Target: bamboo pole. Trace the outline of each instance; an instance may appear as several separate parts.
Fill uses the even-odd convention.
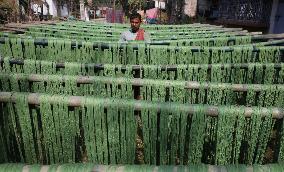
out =
[[[169,28],[162,30],[158,30],[161,32],[169,32],[169,30],[174,31],[209,31],[221,30],[234,31],[248,31],[241,29],[243,28],[227,28],[215,27],[217,28],[211,27],[199,27],[193,28],[184,27],[180,28]],[[40,29],[48,29],[50,28],[60,30],[78,30],[80,31],[85,29],[88,30],[90,29],[95,30],[101,30],[99,29],[105,30],[105,29],[109,30],[113,29],[118,30],[123,30],[129,27],[123,28],[114,28],[110,26],[111,27],[106,26],[102,26],[86,27],[71,28],[69,27],[63,28],[60,26],[48,26],[40,25],[35,28]],[[153,31],[151,30],[147,29],[150,31]],[[29,29],[28,27],[27,29]],[[255,32],[254,34],[256,34]],[[258,32],[257,34],[259,34]]]
[[[211,48],[213,47],[205,48],[201,48],[200,46],[197,46],[193,47],[189,47],[192,52],[202,52],[205,50],[203,49],[208,49],[211,53],[213,49],[228,52],[233,52],[235,48],[236,49],[246,49],[243,47],[217,47]],[[157,43],[149,44],[145,43],[145,48],[151,48],[152,45],[154,49],[155,48],[166,48],[169,50],[171,50],[171,48],[174,48],[175,51],[179,51],[182,47],[172,46],[168,46],[164,47],[160,46],[155,47],[155,45],[165,45],[162,43]],[[115,48],[111,45],[116,45],[116,43],[93,43],[93,48],[97,48],[106,49]],[[48,39],[35,39],[34,41],[34,45],[38,45],[47,46],[48,44]],[[72,48],[83,45],[80,43],[75,44],[77,43],[73,41],[71,43]],[[260,50],[260,49],[254,46],[252,52],[259,52]],[[0,38],[0,44],[5,44],[5,38],[1,37],[3,38]],[[120,45],[119,43],[119,48],[125,48],[126,43],[121,43]],[[138,50],[139,49],[137,45],[133,45],[131,48],[134,50]],[[280,51],[284,51],[284,46],[279,46]],[[22,43],[24,43],[23,40],[24,39],[21,39]]]
[[[281,44],[279,45],[284,45],[284,39],[279,39],[281,40],[276,40],[264,42],[257,43],[254,45],[258,45],[269,46],[276,45]]]
[[[207,28],[205,27],[214,28],[224,28],[223,26],[213,25],[207,24],[195,23],[193,24],[175,25],[145,25],[144,28],[163,28],[169,29],[178,28],[185,28],[183,27],[192,28]],[[63,26],[67,26],[65,27],[71,26],[75,26],[89,28],[93,28],[95,26],[108,27],[125,28],[129,28],[129,25],[121,24],[117,25],[117,24],[110,23],[104,24],[106,23],[101,24],[97,23],[84,23],[84,26],[72,23],[64,23],[59,25]]]
[[[271,34],[257,35],[253,36],[253,39],[266,39],[264,40],[273,39],[284,39],[284,33],[280,34]]]
[[[208,170],[202,170],[203,172],[207,171],[208,172],[229,172],[226,165],[209,165],[201,164],[197,165],[177,165],[173,166],[167,165],[162,165],[158,166],[152,165],[117,165],[113,164],[111,165],[93,164],[92,168],[89,172],[106,172],[110,170],[108,169],[113,169],[113,171],[122,172],[132,172],[134,169],[140,171],[147,171],[146,168],[150,171],[155,172],[166,170],[168,172],[186,171],[190,171],[191,167],[192,166],[194,170],[202,169],[206,168]],[[234,166],[235,167],[237,171],[238,169],[243,172],[253,172],[255,168],[256,170],[260,169],[264,171],[272,171],[279,172],[279,168],[283,168],[283,165],[278,163],[273,163],[275,164],[261,165],[256,164],[252,165],[245,165],[241,164],[235,165],[228,165],[232,170]],[[90,163],[86,164],[82,163],[75,163],[71,165],[70,162],[68,165],[71,169],[73,165],[73,168],[76,169],[76,172],[83,172],[87,168],[82,167],[86,166],[90,167]],[[13,165],[17,166],[19,164],[10,164],[6,163],[8,164],[2,164],[0,170],[5,169],[9,169],[13,168]],[[38,171],[43,172],[47,172],[51,166],[52,165],[41,165]],[[29,164],[24,164],[26,165],[22,168],[22,172],[29,172],[32,168],[33,164],[27,165]],[[55,171],[63,171],[66,166],[66,164],[60,164],[56,167]],[[77,168],[75,167],[80,167],[81,168]]]
[[[187,37],[194,35],[213,34],[224,33],[236,35],[249,35],[248,31],[242,30],[244,31],[237,31],[226,29],[228,30],[222,30],[204,31],[198,31],[200,30],[194,31],[175,31],[161,32],[157,34],[155,31],[148,31],[149,34],[153,36],[162,36],[167,37],[167,36],[172,34],[174,35],[185,36],[189,36]],[[61,30],[49,28],[41,28],[43,29],[39,29],[36,31],[29,31],[28,34],[35,32],[40,32],[47,33],[45,32],[61,33],[74,34],[82,35],[82,30],[77,31],[67,30],[69,29],[63,30]],[[103,34],[107,34],[116,35],[121,33],[123,31],[121,30],[103,30],[95,32],[85,31],[89,34],[84,35],[86,36],[90,36],[90,34],[94,34],[98,33]]]
[[[133,101],[134,100],[124,100],[123,98],[123,103],[121,103],[121,99],[100,98],[96,98],[83,96],[68,96],[66,102],[69,106],[76,107],[84,106],[85,99],[93,100],[96,102],[101,102],[105,107],[117,106],[121,108],[132,106],[135,110],[140,111],[145,108],[150,109],[158,109],[158,113],[162,109],[172,111],[176,111],[173,109],[179,109],[190,114],[194,114],[198,108],[202,107],[206,109],[205,114],[209,116],[216,117],[218,116],[218,109],[223,108],[233,108],[240,112],[244,110],[245,117],[250,117],[254,113],[254,109],[260,109],[260,115],[265,116],[271,114],[268,112],[271,112],[273,118],[278,119],[282,119],[284,114],[283,109],[275,107],[270,108],[258,107],[251,107],[229,106],[221,106],[201,105],[185,104],[164,102],[160,103],[137,100]],[[50,103],[58,103],[58,101],[62,101],[63,96],[59,95],[51,95],[35,93],[26,94],[22,93],[8,92],[0,92],[0,102],[16,102],[18,96],[22,96],[26,95],[29,104],[40,105],[40,96],[44,96],[48,98]]]
[[[261,40],[278,39],[284,39],[284,34],[267,34],[263,35],[258,33],[250,33],[252,36],[252,40]],[[204,28],[206,29],[201,28],[204,30],[197,30],[195,31],[200,31],[202,34],[204,31],[221,32],[221,31],[228,32],[235,32],[244,33],[248,33],[248,31],[241,28],[225,28],[219,29],[221,28],[216,28],[216,30],[211,28]],[[55,30],[61,31],[59,30],[63,30],[65,31],[70,29],[68,28],[63,28],[57,27],[49,28],[42,26],[43,27],[39,27],[39,29],[50,30]],[[186,29],[180,29],[180,31],[184,31],[179,33],[182,35],[185,33],[183,32],[189,32],[194,30]],[[78,30],[80,33],[82,30],[83,29],[72,28],[72,30]],[[177,34],[180,32],[176,32],[175,30],[175,34]],[[165,30],[168,32],[169,32],[169,29]],[[22,32],[24,30],[18,30]],[[110,32],[111,32],[111,30],[107,31]]]
[[[234,69],[235,68],[246,69],[250,66],[255,65],[255,66],[260,65],[264,68],[268,66],[273,65],[275,70],[276,69],[281,69],[283,64],[281,63],[235,63],[237,64],[232,63],[230,64],[199,64],[179,65],[163,65],[159,66],[162,71],[177,71],[177,68],[182,68],[188,71],[191,67],[200,69],[207,65],[208,70],[212,69],[212,67],[216,66],[220,66],[221,69],[230,68]],[[104,64],[100,64],[92,63],[85,64],[74,62],[72,63],[79,66],[81,66],[84,68],[93,68],[97,70],[104,70]],[[145,68],[149,68],[158,67],[155,65],[130,65],[133,71],[137,71],[144,70]],[[20,65],[24,65],[27,60],[19,59],[9,59],[9,62],[12,66],[13,64]],[[119,70],[126,71],[127,68],[126,65],[121,65],[121,67],[117,67],[117,65],[113,64],[115,71]],[[56,68],[65,68],[65,63],[58,63],[54,62]],[[46,62],[50,62],[48,61],[34,60],[36,64],[37,63]],[[4,58],[0,57],[0,63],[4,63]]]
[[[143,86],[160,85],[167,88],[179,86],[183,86],[185,90],[186,89],[197,89],[195,90],[204,89],[210,89],[215,88],[226,89],[230,89],[236,92],[246,92],[250,89],[253,91],[258,92],[269,89],[271,85],[261,84],[242,84],[220,83],[201,82],[193,81],[188,81],[166,80],[146,79],[134,78],[132,79],[120,77],[120,78],[105,77],[99,76],[87,76],[55,75],[51,75],[29,74],[31,75],[22,74],[16,73],[18,74],[0,74],[0,77],[11,78],[15,78],[18,80],[23,80],[31,82],[42,82],[46,81],[65,82],[66,80],[70,81],[74,81],[74,83],[81,84],[90,84],[98,82],[109,84],[131,84],[132,86],[143,87]],[[272,86],[276,89],[280,90],[284,90],[284,84],[274,84]]]

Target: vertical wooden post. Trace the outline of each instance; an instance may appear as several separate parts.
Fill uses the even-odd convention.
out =
[[[276,15],[279,2],[279,0],[273,0],[272,8],[270,18],[270,23],[269,21],[270,26],[269,29],[269,33],[273,33],[274,31],[275,21],[275,17]]]
[[[112,19],[112,23],[115,23],[116,17],[115,6],[116,0],[113,1],[113,6]]]
[[[85,13],[84,4],[84,0],[80,0],[80,16],[81,20],[85,20]]]

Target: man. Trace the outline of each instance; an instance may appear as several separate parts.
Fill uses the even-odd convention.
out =
[[[140,28],[141,22],[142,22],[141,15],[138,13],[133,13],[132,15],[131,13],[130,19],[131,29],[122,33],[120,38],[119,42],[138,41],[143,41],[147,43],[150,43],[150,38],[148,34],[143,30],[145,29]]]

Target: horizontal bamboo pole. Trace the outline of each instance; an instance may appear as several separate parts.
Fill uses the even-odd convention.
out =
[[[284,33],[280,34],[269,34],[259,35],[255,35],[254,34],[253,39],[261,39],[265,40],[272,39],[284,39]]]
[[[115,77],[115,78],[110,77],[94,76],[81,76],[59,75],[52,75],[30,74],[31,75],[22,74],[16,73],[18,74],[0,74],[0,78],[1,77],[11,78],[12,77],[18,80],[26,80],[30,82],[42,82],[47,81],[64,82],[67,80],[74,80],[74,83],[81,84],[90,84],[98,82],[109,84],[119,84],[117,85],[126,84],[131,84],[132,86],[136,86],[140,87],[145,86],[160,85],[164,87],[184,87],[184,89],[210,89],[215,88],[226,89],[230,89],[237,92],[247,92],[250,88],[252,91],[259,92],[268,89],[272,86],[268,85],[262,84],[241,84],[219,83],[212,83],[206,82],[188,81],[166,80],[145,79],[135,78],[132,79],[120,77],[120,78]],[[278,89],[284,90],[284,84],[274,84],[273,87]]]
[[[282,63],[240,63],[236,64],[233,63],[229,64],[199,64],[179,65],[162,65],[158,66],[160,67],[162,71],[176,71],[179,66],[183,66],[184,69],[190,69],[190,67],[198,67],[198,69],[200,69],[205,66],[209,69],[210,69],[215,66],[220,66],[222,70],[223,69],[228,68],[235,68],[248,69],[249,66],[254,64],[256,65],[260,65],[264,68],[266,68],[266,66],[273,65],[275,70],[276,69],[281,69],[282,67]],[[104,64],[88,63],[90,64],[84,63],[84,64],[73,62],[73,64],[75,64],[79,65],[83,67],[91,67],[98,70],[104,70]],[[146,67],[150,67],[148,68],[155,67],[159,68],[158,67],[157,65],[131,65],[132,70],[135,71],[143,70]],[[24,65],[26,60],[20,59],[9,59],[9,63],[11,64]],[[59,63],[59,62],[55,64],[56,68],[65,68],[65,63]],[[115,67],[115,70],[121,69],[122,71],[126,71],[126,66],[122,64],[121,68],[117,67]],[[0,57],[0,63],[4,63],[4,58]],[[41,62],[40,60],[35,60],[40,63]],[[46,61],[42,61],[43,62],[48,62]],[[114,66],[117,66],[117,65],[114,64]]]
[[[51,26],[53,27],[47,26],[38,26],[40,27],[32,28],[27,28],[28,31],[65,31],[76,32],[83,33],[81,32],[94,33],[105,33],[111,35],[116,35],[124,31],[125,31],[125,29],[119,28],[104,27],[90,28],[75,28],[56,26]],[[187,33],[199,31],[201,32],[212,31],[222,31],[233,32],[231,31],[238,32],[242,32],[247,33],[248,31],[241,28],[214,28],[206,27],[204,28],[179,28],[165,29],[159,30],[159,33],[166,33],[171,32],[173,33],[182,35],[183,33]],[[155,30],[147,29],[147,32],[152,35],[157,35],[157,30]]]
[[[196,24],[177,25],[143,25],[143,28],[156,29],[166,29],[183,28],[185,27],[190,28],[207,28],[205,27],[212,28],[223,28],[225,27],[218,25],[202,24],[198,24],[194,23]],[[84,25],[79,25],[71,23],[66,23],[62,24],[56,24],[56,26],[72,27],[83,28],[92,28],[96,27],[109,28],[113,28],[111,27],[118,28],[129,28],[129,25],[124,25],[118,24],[120,25],[114,24],[107,24],[99,25],[94,23],[92,24],[88,24],[84,23]]]
[[[94,42],[93,41],[90,37],[94,37],[97,39],[95,40],[100,40],[106,42],[106,39],[113,42],[114,43],[116,43],[118,40],[119,35],[115,36],[109,35],[110,34],[102,35],[95,34],[83,35],[73,35],[73,33],[70,33],[70,35],[64,35],[63,33],[59,35],[46,33],[40,32],[28,32],[26,36],[31,35],[38,35],[41,37],[49,37],[63,39],[67,37],[67,39],[69,39],[68,36],[72,36],[74,38],[82,39],[82,40]],[[151,43],[149,43],[147,44],[154,45],[168,45],[172,42],[170,41],[177,41],[177,40],[182,43],[184,43],[181,41],[188,41],[198,39],[199,36],[194,35],[194,37],[193,37],[189,35],[172,35],[170,36],[164,36],[152,37],[151,39]],[[201,36],[205,39],[213,39],[214,37],[217,38],[222,38],[214,35],[212,37],[210,36]],[[235,34],[233,33],[229,33],[234,35],[235,36],[246,36],[249,34],[241,33]],[[9,34],[8,36],[5,37],[9,37]],[[41,44],[38,44],[38,45],[42,45]],[[43,45],[45,45],[46,44],[42,44]],[[73,44],[72,45],[74,48]]]
[[[204,52],[204,49],[208,49],[211,53],[213,49],[216,50],[228,52],[232,52],[236,49],[246,49],[243,47],[215,47],[203,48],[199,46],[190,46],[192,47],[187,47],[193,52]],[[145,48],[163,48],[167,48],[168,51],[172,50],[179,51],[184,46],[178,46],[180,47],[174,46],[169,46],[167,42],[165,43],[162,42],[158,43],[142,43],[145,44]],[[114,48],[113,45],[117,45],[117,43],[93,43],[93,48],[109,49]],[[45,39],[35,39],[34,41],[34,45],[38,45],[47,46],[48,44],[48,39],[44,38]],[[73,48],[82,46],[82,44],[81,43],[77,43],[73,41],[71,41],[71,47],[73,47]],[[118,43],[119,48],[129,48],[124,46],[127,45],[127,43]],[[252,52],[258,52],[261,50],[260,49],[254,46],[250,46],[252,49],[253,47]],[[131,49],[136,50],[140,49],[139,48],[137,45],[133,45],[132,44]],[[0,39],[0,43],[3,44],[5,43],[5,38],[1,37]],[[279,46],[280,51],[284,51],[284,46]],[[161,46],[163,45],[167,45],[164,47]],[[22,43],[24,43],[23,40],[22,38]],[[156,45],[161,45],[159,46],[154,46]]]
[[[278,39],[284,39],[284,34],[271,34],[261,35],[257,33],[258,34],[253,34],[252,32],[252,40],[261,40]],[[245,33],[245,31],[240,28],[225,28],[222,30],[227,31],[241,31]],[[53,30],[57,28],[50,28],[42,27],[42,29],[49,30]],[[69,30],[69,28],[64,28],[66,29],[58,27],[58,30]],[[203,31],[209,30],[209,31],[213,28],[208,28]],[[17,31],[24,32],[24,30],[14,30]],[[106,31],[107,34],[112,34],[112,32],[108,32]],[[82,31],[81,29],[74,28],[76,31],[76,29]],[[181,32],[180,35],[183,35]]]
[[[209,34],[217,34],[221,33],[236,34],[249,34],[248,31],[244,30],[223,29],[222,29],[220,30],[213,30],[205,31],[201,30],[189,31],[173,31],[167,30],[167,32],[164,31],[160,33],[158,33],[155,31],[147,31],[149,35],[150,35],[154,38],[159,37],[165,37],[165,38],[171,35],[180,36],[185,36]],[[43,33],[54,34],[60,34],[60,33],[84,36],[88,36],[93,35],[93,36],[98,35],[107,35],[115,37],[116,37],[124,31],[120,30],[104,30],[98,31],[100,30],[85,32],[83,30],[77,31],[66,29],[68,30],[64,30],[49,28],[41,28],[39,29],[29,29],[27,33],[39,32]]]
[[[265,42],[256,43],[255,45],[269,46],[276,45],[280,45],[281,46],[282,45],[283,47],[284,43],[284,39],[279,39],[281,40],[276,40]]]
[[[193,41],[193,42],[197,40],[207,40],[207,42],[209,38],[209,42],[214,42],[214,39],[218,40],[219,39],[224,39],[223,37],[207,38],[189,38],[191,39],[184,37],[180,38],[179,36],[178,38],[172,37],[166,38],[161,41],[160,42],[159,37],[155,38],[152,38],[150,45],[169,45],[173,42],[171,41],[175,41],[179,43],[184,44],[184,43]],[[105,37],[108,38],[115,38],[117,37],[113,37],[110,33],[106,33]],[[235,39],[237,38],[232,37],[228,37],[228,42],[237,40]],[[33,32],[30,34],[38,33],[48,35],[48,33],[37,32]],[[253,36],[252,34],[246,35],[247,34],[243,35],[242,34],[240,35],[235,35],[237,36]],[[263,40],[259,38],[254,39],[253,37],[252,37],[252,40]],[[96,37],[96,38],[100,36],[101,35],[92,35]],[[84,38],[84,36],[77,36],[75,37],[82,38],[80,37]],[[4,37],[9,37],[9,35],[4,35]],[[101,37],[103,40],[104,36],[103,35],[103,38]],[[57,38],[61,38],[63,37],[59,37]],[[28,34],[30,33],[29,31]],[[119,36],[118,34],[117,36]]]
[[[85,99],[93,100],[95,102],[101,102],[104,107],[109,107],[114,106],[122,108],[132,106],[135,110],[140,111],[143,109],[157,109],[159,113],[161,109],[170,111],[171,112],[176,112],[176,109],[186,112],[190,114],[194,114],[198,108],[203,107],[207,116],[217,117],[219,113],[217,109],[224,108],[233,108],[240,112],[244,110],[245,117],[250,117],[254,113],[254,109],[259,108],[260,110],[260,115],[264,116],[269,115],[269,111],[273,118],[278,119],[282,119],[284,114],[283,110],[282,108],[272,107],[270,109],[262,107],[251,107],[231,106],[220,106],[202,105],[186,104],[174,103],[162,102],[164,103],[158,102],[152,102],[137,100],[127,100],[104,98],[95,98],[84,96],[71,96],[51,95],[35,93],[26,94],[22,93],[8,92],[0,92],[0,102],[17,102],[17,96],[22,96],[26,95],[29,104],[40,105],[40,96],[44,96],[48,98],[50,103],[55,103],[62,102],[62,97],[65,97],[67,100],[67,104],[72,107],[79,107],[84,106]]]
[[[230,172],[227,167],[228,166],[222,165],[218,165],[220,166],[214,165],[203,164],[193,165],[162,165],[158,166],[152,165],[114,165],[116,164],[109,165],[93,164],[92,169],[88,172],[107,172],[111,169],[111,171],[122,172],[133,172],[134,169],[139,171],[148,172],[155,172],[162,171],[166,170],[167,172],[190,171],[192,166],[194,170],[203,169],[202,172],[206,171],[209,172]],[[274,172],[280,172],[276,171],[281,167],[284,168],[282,164],[276,164],[260,165],[254,164],[256,165],[247,165],[240,164],[236,165],[227,165],[232,169],[239,169],[243,172],[252,172],[256,169],[260,169],[264,171],[272,171],[277,170]],[[74,164],[68,163],[70,164],[58,164],[56,167],[49,165],[41,165],[38,170],[33,172],[47,172],[51,167],[58,172],[63,171],[65,166],[68,165],[69,170],[73,166],[76,170],[76,172],[86,172],[86,167],[90,167],[90,163],[85,164],[83,163],[72,163]],[[6,164],[1,164],[0,171],[3,169],[12,168],[14,164],[15,166],[19,165],[23,167],[21,171],[14,171],[17,172],[29,172],[32,168],[34,164],[15,164],[8,163]]]

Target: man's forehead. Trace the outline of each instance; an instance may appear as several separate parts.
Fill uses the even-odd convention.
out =
[[[134,18],[129,21],[131,22],[135,22],[136,23],[140,22],[140,19],[138,18]]]

